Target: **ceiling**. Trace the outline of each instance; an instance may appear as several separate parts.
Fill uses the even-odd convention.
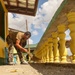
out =
[[[38,0],[4,0],[4,3],[9,13],[10,12],[20,14],[28,15],[33,16],[37,15],[36,14],[36,12],[38,4]]]

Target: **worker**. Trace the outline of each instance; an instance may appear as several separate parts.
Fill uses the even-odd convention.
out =
[[[20,64],[25,64],[22,54],[22,52],[26,52],[32,59],[33,56],[28,50],[24,48],[26,44],[28,39],[31,37],[31,33],[28,31],[24,33],[20,32],[9,32],[9,34],[8,34],[6,39],[8,46],[8,55],[9,59],[7,60],[9,60],[9,64],[12,64],[13,60],[13,51],[12,47],[14,46],[18,54],[20,60]]]

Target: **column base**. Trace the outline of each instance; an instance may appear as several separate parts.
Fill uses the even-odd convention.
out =
[[[46,62],[49,62],[49,58],[47,56]]]
[[[44,63],[46,63],[46,57],[44,60]]]
[[[59,60],[55,60],[54,63],[59,63],[60,61]]]
[[[55,57],[54,60],[54,62],[58,63],[59,61],[60,63],[59,58],[60,57]]]
[[[75,63],[75,60],[72,60],[72,63]]]
[[[46,63],[49,63],[49,60],[47,60]]]
[[[59,62],[63,63],[67,63],[67,59],[65,55],[64,57],[61,57],[61,61]]]
[[[54,59],[52,58],[50,58],[49,62],[54,62]]]
[[[68,62],[64,60],[65,61],[60,61],[60,63],[68,63]]]
[[[54,62],[52,58],[51,60],[49,60],[50,63]]]
[[[75,53],[73,53],[72,57],[73,59],[72,58],[72,63],[75,63]]]
[[[49,63],[53,63],[55,61],[49,61]]]

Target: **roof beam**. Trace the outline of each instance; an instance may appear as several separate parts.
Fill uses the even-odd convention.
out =
[[[17,8],[19,6],[19,2],[20,1],[16,0],[17,4]]]
[[[26,0],[26,8],[29,8],[28,7],[28,0]],[[27,9],[26,10],[27,13]]]
[[[14,13],[22,14],[26,15],[24,14],[34,16],[34,13],[32,12],[27,12],[23,11],[11,10],[10,9],[7,11]]]
[[[34,11],[35,9],[34,13],[36,13],[37,8],[38,4],[37,5],[38,1],[38,0],[35,1],[35,6]]]
[[[4,0],[7,1],[7,2],[10,7],[10,3],[9,0]]]
[[[26,9],[28,9],[28,11],[32,11],[33,13],[34,9],[27,8],[21,7],[11,6],[10,7],[7,5],[5,6],[9,9],[14,9],[21,10],[25,10],[26,12]]]
[[[20,14],[20,11],[24,13],[25,12],[26,15],[32,13],[33,15],[30,16],[35,16],[36,10],[37,10],[38,0],[34,0],[34,2],[35,4],[32,5],[31,7],[30,6],[28,6],[29,4],[28,3],[30,2],[30,0],[26,0],[24,1],[25,0],[19,1],[19,0],[15,0],[15,4],[14,1],[11,1],[11,0],[2,0],[8,3],[5,3],[5,5],[9,13],[11,11],[15,13],[16,12],[16,10],[19,11]],[[12,2],[10,3],[10,2]],[[34,8],[33,7],[34,7]],[[15,11],[15,12],[14,11]],[[17,12],[18,13],[18,12]],[[22,14],[22,13],[21,14]]]

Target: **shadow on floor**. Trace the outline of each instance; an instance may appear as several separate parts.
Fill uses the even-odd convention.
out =
[[[47,64],[43,63],[31,63],[30,65],[40,73],[42,73],[39,75],[75,75],[75,64],[66,64],[52,63],[45,63]]]

